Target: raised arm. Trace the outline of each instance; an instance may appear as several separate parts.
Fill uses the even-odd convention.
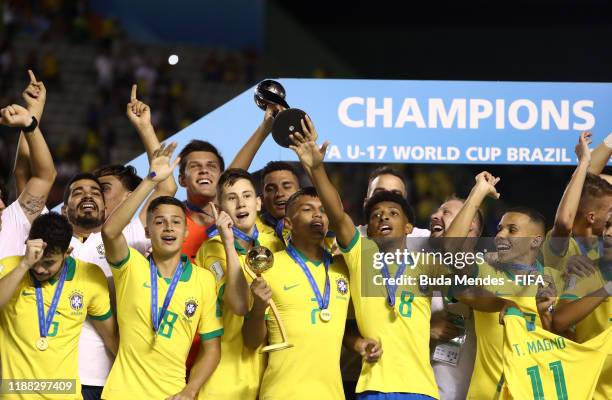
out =
[[[132,85],[130,101],[127,105],[126,113],[130,121],[136,130],[144,147],[150,163],[155,150],[160,147],[160,143],[154,130],[151,120],[151,114],[150,107],[143,102],[137,99],[137,85]],[[142,208],[139,218],[144,226],[146,223],[146,209],[149,203],[156,198],[162,196],[175,196],[177,189],[177,185],[172,174],[168,178],[158,184],[152,194],[148,199],[146,204]]]
[[[239,258],[234,246],[233,222],[229,215],[223,211],[217,215],[216,207],[212,207],[213,213],[219,233],[223,242],[226,256],[226,264],[227,272],[223,299],[230,308],[234,314],[242,316],[246,315],[248,311],[248,307],[249,286],[243,273]]]
[[[0,309],[4,307],[10,300],[19,286],[24,276],[43,256],[46,243],[41,239],[35,239],[26,241],[26,251],[24,256],[17,267],[0,279]]]
[[[22,93],[22,97],[26,104],[26,108],[37,120],[40,127],[46,99],[46,90],[43,83],[37,81],[32,71],[28,70],[30,81],[27,87]],[[18,142],[16,159],[14,167],[14,173],[16,181],[17,195],[19,197],[24,190],[28,181],[32,175],[30,164],[30,151],[28,143],[22,131]]]
[[[591,161],[591,154],[588,146],[591,142],[591,132],[583,132],[579,138],[579,142],[575,150],[578,157],[578,164],[564,192],[559,204],[551,234],[552,239],[550,245],[553,251],[557,254],[564,254],[568,245],[579,203],[583,186]]]
[[[591,164],[589,168],[588,167],[588,172],[597,175],[601,174],[608,162],[612,156],[612,133],[610,133],[599,146],[598,145],[591,154]]]
[[[311,119],[307,116],[306,121],[301,120],[302,130],[301,134],[298,132],[291,136],[293,143],[290,147],[298,156],[304,168],[310,172],[311,178],[327,215],[328,215],[331,230],[336,234],[336,238],[339,245],[346,248],[354,237],[356,228],[350,216],[344,211],[341,199],[336,189],[329,179],[324,167],[323,159],[329,144],[327,141],[319,148],[314,139],[318,136]]]
[[[176,147],[176,143],[172,143],[167,146],[163,145],[153,153],[148,175],[130,195],[117,208],[107,219],[102,229],[102,234],[107,260],[111,263],[119,263],[127,257],[129,250],[127,243],[122,233],[124,229],[130,222],[133,216],[158,183],[164,180],[173,173],[180,160],[178,157],[172,164],[170,158]]]
[[[29,147],[23,132],[21,132],[18,141],[16,158],[13,170],[13,174],[14,174],[17,192],[17,196],[21,195],[25,188],[27,183],[31,176],[30,161],[30,154]]]
[[[476,216],[479,208],[486,197],[491,197],[498,200],[500,196],[495,186],[501,178],[492,176],[488,171],[483,171],[474,178],[476,182],[461,209],[448,228],[444,236],[448,238],[459,238],[465,240],[469,232],[472,222]],[[452,242],[452,246],[457,248],[446,250],[459,250],[463,244],[462,240],[454,241],[447,241],[445,242]]]
[[[228,168],[240,168],[246,170],[249,168],[257,152],[271,131],[275,115],[279,112],[285,109],[285,108],[279,105],[268,105],[266,109],[263,121],[261,123],[253,133],[249,139],[239,151]]]

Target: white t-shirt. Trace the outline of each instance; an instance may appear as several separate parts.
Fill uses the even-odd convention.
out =
[[[103,340],[90,322],[85,320],[79,342],[79,356],[78,360],[80,381],[83,385],[96,386],[104,386],[112,365],[114,356],[106,350]],[[70,245],[73,249],[72,256],[86,262],[98,265],[104,272],[108,279],[110,292],[114,294],[114,288],[111,270],[106,259],[101,233],[91,233],[85,242],[73,237]],[[146,238],[144,228],[139,218],[135,218],[124,230],[123,233],[128,245],[143,254],[150,249],[150,240]]]
[[[25,243],[28,237],[31,226],[31,224],[18,201],[16,200],[7,207],[2,213],[2,223],[0,233],[0,259],[7,257],[18,255],[20,256],[25,254],[26,247]],[[45,207],[41,214],[48,213],[47,207]]]
[[[445,304],[441,296],[432,296],[431,309],[432,314],[443,309],[463,316],[465,321],[466,337],[465,343],[462,346],[458,364],[455,366],[441,362],[431,361],[440,396],[440,400],[462,400],[466,398],[474,366],[476,350],[475,331],[473,314],[467,305],[460,303]]]

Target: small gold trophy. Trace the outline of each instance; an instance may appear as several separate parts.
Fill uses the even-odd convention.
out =
[[[261,246],[254,246],[247,254],[246,259],[246,263],[249,268],[247,271],[253,278],[258,277],[273,266],[274,260],[273,254],[268,248]],[[262,353],[282,350],[293,346],[292,344],[288,343],[285,328],[279,316],[279,314],[274,301],[270,298],[269,306],[278,324],[281,337],[281,342],[263,347],[261,351]]]

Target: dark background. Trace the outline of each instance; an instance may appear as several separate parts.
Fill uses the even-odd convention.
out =
[[[49,203],[59,203],[64,182],[77,170],[90,170],[107,162],[126,162],[143,151],[124,115],[131,82],[139,82],[139,96],[153,108],[155,128],[162,140],[266,77],[295,77],[452,80],[612,82],[612,4],[599,0],[484,1],[368,2],[229,0],[224,2],[175,0],[169,8],[166,2],[135,0],[128,2],[116,0],[3,1],[0,49],[0,104],[19,101],[19,94],[26,84],[26,68],[33,68],[45,83],[49,93],[43,126],[60,173]],[[501,201],[486,203],[488,228],[491,233],[499,216],[508,206],[529,205],[544,213],[550,226],[560,197],[573,167],[396,165],[408,176],[411,188],[410,200],[417,212],[420,227],[425,227],[429,214],[452,192],[464,197],[470,191],[474,175],[485,168],[503,178],[500,183]],[[376,164],[331,164],[329,170],[351,214],[358,220],[368,175]],[[0,134],[0,176],[10,182],[17,134],[3,130]],[[178,65],[169,68],[166,57],[174,52],[182,56]],[[228,164],[233,155],[225,155]]]

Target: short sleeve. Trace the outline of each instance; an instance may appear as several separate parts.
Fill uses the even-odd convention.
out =
[[[19,264],[23,256],[12,256],[10,257],[6,257],[2,259],[0,259],[0,278],[2,278],[9,274],[12,270],[16,268]]]
[[[340,247],[340,250],[347,266],[350,271],[357,271],[361,270],[362,266],[362,244],[365,239],[361,235],[358,229],[355,229],[354,235],[351,241],[346,248]]]
[[[82,267],[87,269],[86,270],[88,294],[90,298],[87,308],[88,317],[97,320],[106,320],[112,316],[112,312],[110,302],[110,298],[107,280],[102,270],[97,266],[93,264],[83,264]]]
[[[216,238],[212,238],[202,244],[196,256],[196,264],[206,270],[210,271],[214,277],[216,282],[217,290],[225,283],[226,273],[226,255],[224,246],[222,242]]]
[[[570,236],[565,254],[559,254],[553,249],[551,244],[555,240],[559,240],[552,237],[552,230],[548,231],[544,242],[541,249],[543,265],[551,268],[558,269],[562,270],[565,266],[567,259],[572,256],[577,254],[575,250],[576,245],[575,240]]]
[[[201,285],[202,295],[202,311],[200,315],[200,319],[198,328],[198,332],[202,341],[209,340],[223,335],[223,328],[221,318],[216,311],[216,304],[217,300],[215,279],[209,271],[205,270],[198,270],[199,280]]]
[[[25,255],[25,242],[29,233],[31,225],[18,201],[13,201],[2,213],[1,219],[2,223],[0,233],[0,258],[4,258],[10,256],[21,255]]]
[[[123,234],[129,247],[133,248],[142,254],[147,254],[151,247],[150,239],[147,239],[144,227],[140,219],[141,218],[135,218],[123,229]]]
[[[149,265],[147,260],[140,252],[130,247],[127,255],[124,259],[117,263],[112,263],[106,259],[109,265],[115,282],[115,287],[119,286],[117,280],[123,279],[127,272],[130,268],[130,266],[139,263],[143,263]]]

